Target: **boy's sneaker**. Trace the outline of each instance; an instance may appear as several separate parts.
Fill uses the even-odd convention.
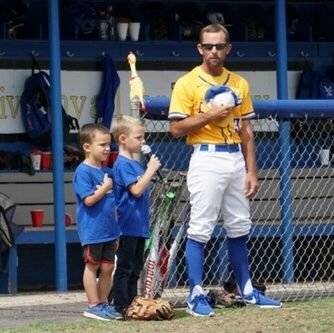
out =
[[[187,307],[186,311],[190,314],[194,316],[213,316],[214,312],[213,308],[209,305],[208,300],[201,286],[198,285],[193,288],[192,294],[188,296],[187,303]]]
[[[83,316],[87,318],[100,320],[105,321],[110,321],[114,319],[116,319],[115,318],[106,307],[106,304],[99,304],[93,307],[87,307],[83,314]]]
[[[121,313],[117,312],[113,305],[109,304],[104,304],[105,309],[114,319],[119,320],[123,319],[123,317]]]
[[[252,293],[247,295],[243,295],[243,300],[249,305],[255,305],[261,308],[278,308],[282,307],[282,303],[278,301],[272,299],[264,295],[266,294],[255,289],[254,289]]]

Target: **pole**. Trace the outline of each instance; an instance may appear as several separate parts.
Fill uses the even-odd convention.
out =
[[[51,91],[52,134],[53,168],[53,188],[54,210],[55,236],[55,251],[56,273],[56,289],[59,293],[67,291],[67,275],[66,234],[64,221],[65,217],[64,190],[64,172],[63,149],[63,123],[61,107],[61,100],[60,75],[61,71],[60,64],[60,48],[59,25],[59,15],[58,0],[49,0],[48,5],[49,31],[49,51],[50,67]]]

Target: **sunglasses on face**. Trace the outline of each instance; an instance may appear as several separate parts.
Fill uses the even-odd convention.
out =
[[[223,50],[227,47],[227,43],[223,43],[213,44],[203,43],[205,44],[201,44],[201,46],[204,50],[211,51],[214,47],[219,51]]]

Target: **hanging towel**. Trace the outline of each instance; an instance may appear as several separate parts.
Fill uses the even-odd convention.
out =
[[[115,98],[118,88],[120,84],[120,79],[118,74],[114,66],[113,61],[110,55],[106,55],[104,61],[103,76],[102,87],[97,99],[95,123],[102,123],[105,127],[110,128],[115,108]]]

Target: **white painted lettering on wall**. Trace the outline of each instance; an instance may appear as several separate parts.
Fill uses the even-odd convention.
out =
[[[102,72],[92,71],[61,71],[61,80],[62,102],[67,113],[78,118],[80,125],[94,121],[97,97],[101,88],[102,80]],[[0,73],[0,133],[23,133],[24,129],[20,109],[20,97],[22,93],[25,80],[30,74],[31,70],[10,70],[2,69]],[[137,70],[144,84],[146,95],[157,96],[170,96],[171,90],[171,83],[185,73],[180,71],[165,71],[163,77],[160,71],[140,71],[140,62]],[[276,71],[270,71],[256,72],[252,71],[239,72],[248,79],[251,89],[252,99],[276,99]],[[115,99],[116,105],[115,115],[119,113],[130,114],[129,89],[129,85],[130,71],[118,71],[121,81],[117,98]],[[289,84],[288,89],[290,98],[294,98],[296,87],[296,82],[299,72],[288,72],[288,79]]]

